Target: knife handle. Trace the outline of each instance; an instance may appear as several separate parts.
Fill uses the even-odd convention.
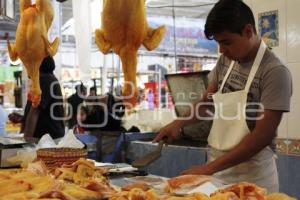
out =
[[[110,172],[109,171],[108,176],[119,176],[126,175],[141,176],[147,176],[148,174],[146,171],[142,170],[135,170],[133,171],[128,171],[114,172]]]

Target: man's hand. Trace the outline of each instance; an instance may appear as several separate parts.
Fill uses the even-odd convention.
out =
[[[180,130],[181,128],[178,122],[176,121],[174,121],[162,128],[161,129],[158,135],[154,138],[153,142],[158,142],[164,138],[168,137],[167,138],[167,143],[171,143],[174,140],[179,138],[180,136]]]
[[[193,166],[186,170],[181,173],[181,175],[186,175],[190,174],[195,175],[212,175],[214,173],[212,169],[207,165],[195,165],[197,166]]]

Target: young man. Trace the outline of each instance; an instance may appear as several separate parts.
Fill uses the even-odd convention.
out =
[[[208,116],[208,105],[212,104],[214,109],[213,124],[208,139],[210,149],[208,153],[208,163],[201,166],[192,166],[182,174],[198,174],[213,175],[229,183],[245,181],[252,182],[273,192],[278,191],[278,178],[275,157],[274,140],[277,134],[277,130],[284,112],[289,112],[292,92],[292,84],[290,72],[272,51],[268,48],[256,33],[254,16],[249,7],[240,0],[220,0],[212,9],[207,18],[205,26],[205,34],[208,39],[213,39],[218,42],[221,55],[216,66],[209,75],[209,85],[201,102],[194,107],[188,114],[192,114],[194,118],[187,120],[180,119],[174,121],[161,129],[154,141],[159,141],[166,135],[169,141],[179,138],[181,128],[198,120],[200,116]]]

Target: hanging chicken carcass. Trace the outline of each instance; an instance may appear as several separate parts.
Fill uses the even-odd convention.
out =
[[[102,28],[96,30],[96,44],[102,53],[107,54],[112,49],[121,59],[124,78],[124,85],[122,94],[128,108],[136,105],[137,97],[136,71],[137,65],[137,51],[142,44],[146,49],[150,51],[156,48],[162,40],[166,30],[164,26],[161,26],[155,29],[149,27],[146,18],[145,0],[103,0]]]
[[[10,58],[14,61],[20,58],[24,65],[27,71],[27,73],[32,82],[29,93],[28,92],[28,97],[34,107],[36,107],[39,105],[41,97],[41,92],[39,80],[39,68],[44,58],[49,55],[53,57],[56,53],[58,48],[59,42],[59,38],[56,38],[53,43],[50,43],[48,39],[48,31],[52,23],[54,15],[54,11],[50,0],[36,0],[36,4],[32,4],[31,0],[20,0],[20,21],[17,28],[16,33],[16,40],[15,44],[11,44],[7,38],[8,49]]]

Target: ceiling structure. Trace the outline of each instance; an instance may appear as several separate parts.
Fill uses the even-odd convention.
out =
[[[7,32],[9,35],[9,36],[11,39],[15,37],[15,31],[17,27],[17,21],[19,21],[19,2],[20,1],[16,0],[13,2],[14,9],[13,7],[14,14],[13,18],[7,17],[5,14],[6,11],[4,10],[6,6],[5,2],[2,0],[0,0],[0,41],[5,39]]]
[[[61,6],[62,10],[61,8],[62,14],[61,13],[62,20],[62,25],[66,23],[67,21],[73,17],[72,8],[72,0],[69,0],[64,2],[60,5],[63,5]]]
[[[146,0],[147,10],[148,15],[160,15],[173,16],[173,8],[175,13],[175,17],[186,17],[197,18],[201,18],[205,19],[209,11],[218,0],[183,0],[185,1],[179,0]]]
[[[148,15],[169,16],[181,17],[194,18],[200,18],[205,19],[209,11],[212,7],[218,0],[183,0],[185,1],[179,0],[146,0],[147,12]],[[11,37],[14,38],[14,34],[17,24],[18,19],[19,21],[19,0],[14,0],[15,4],[15,21],[6,20],[0,17],[0,32],[10,32]],[[63,25],[69,20],[73,17],[72,8],[72,0],[65,0],[61,5],[61,24]],[[0,34],[1,36],[0,40],[2,40],[3,34]],[[98,0],[91,0],[94,1],[100,1]]]
[[[218,0],[183,0],[185,1],[179,0],[146,0],[147,12],[148,15],[154,15],[173,16],[173,6],[174,4],[175,17],[182,17],[203,18],[205,19],[209,11],[212,7]],[[72,10],[72,2],[73,1],[69,0],[62,3],[62,24],[65,24],[69,19],[73,17]]]

